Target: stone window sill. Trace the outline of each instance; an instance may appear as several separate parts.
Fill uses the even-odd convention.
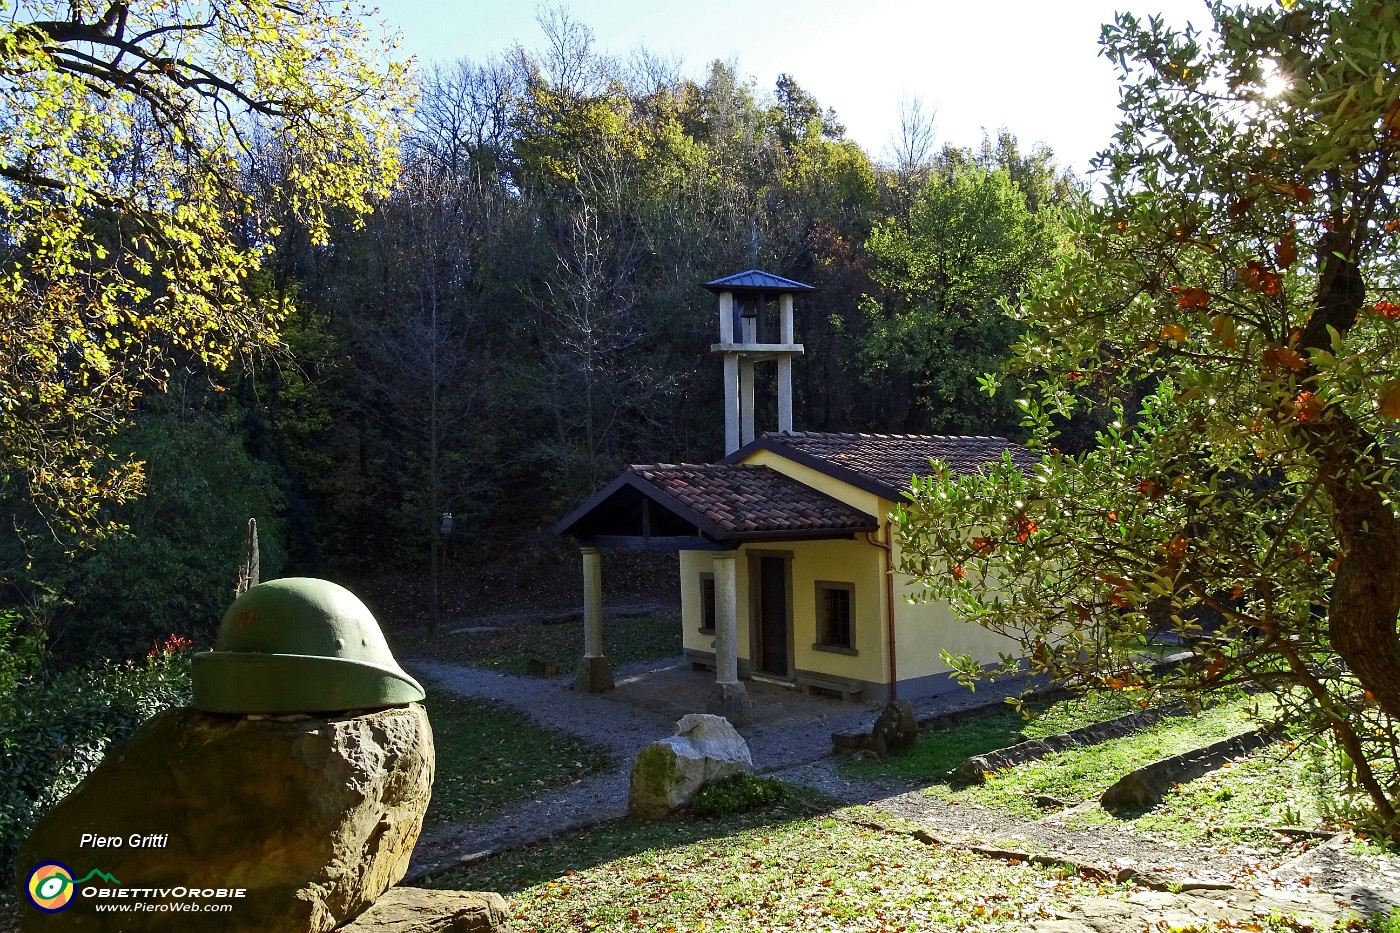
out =
[[[812,645],[813,650],[840,654],[850,656],[858,656],[858,650],[847,646],[829,645],[818,643]]]
[[[716,629],[712,627],[702,627],[698,629],[699,634],[703,635],[712,636],[716,635]]]

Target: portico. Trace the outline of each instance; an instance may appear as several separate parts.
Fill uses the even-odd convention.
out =
[[[662,465],[633,466],[559,523],[555,532],[573,537],[580,545],[584,579],[584,655],[576,681],[579,690],[597,692],[613,689],[614,681],[605,653],[602,596],[602,552],[609,549],[657,549],[693,552],[696,559],[709,558],[713,582],[713,659],[716,679],[706,708],[737,723],[748,722],[751,703],[740,673],[740,646],[740,595],[738,559],[741,549],[823,539],[850,539],[879,527],[876,518],[765,466],[744,464]]]

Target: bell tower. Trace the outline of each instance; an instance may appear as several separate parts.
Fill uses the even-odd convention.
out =
[[[777,362],[778,431],[792,431],[792,358],[804,352],[804,347],[794,342],[794,293],[814,291],[812,286],[754,269],[704,283],[703,287],[719,296],[719,342],[712,345],[711,350],[723,357],[725,404],[725,455],[729,454],[755,439],[754,396],[754,364],[772,360]]]

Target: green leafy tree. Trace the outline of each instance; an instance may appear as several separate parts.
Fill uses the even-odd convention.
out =
[[[275,577],[283,567],[280,524],[281,494],[274,469],[250,456],[238,423],[240,411],[225,395],[180,405],[181,387],[172,386],[170,394],[144,402],[145,412],[111,441],[112,447],[146,464],[151,493],[110,509],[127,533],[109,536],[70,556],[53,541],[30,541],[30,584],[17,590],[25,593],[32,629],[42,615],[46,663],[53,667],[84,666],[98,659],[120,660],[145,652],[152,643],[173,633],[197,637],[202,647],[211,643],[217,624],[232,599],[241,546],[238,531],[251,515],[258,518],[263,575]],[[19,543],[0,539],[0,561],[9,557]],[[45,588],[56,595],[47,605],[41,601]]]
[[[1014,301],[1031,274],[1048,263],[1059,227],[1050,211],[1035,215],[1008,172],[955,163],[947,175],[935,175],[916,197],[906,216],[892,217],[878,226],[865,245],[874,263],[871,276],[880,288],[878,295],[865,297],[861,306],[870,325],[860,351],[873,380],[898,379],[906,400],[903,431],[936,430],[954,433],[982,433],[1015,420],[1008,398],[985,399],[978,390],[977,376],[1001,366],[1020,327],[1000,311],[1003,301]]]
[[[850,365],[852,346],[835,318],[849,310],[870,284],[860,247],[880,217],[876,166],[858,144],[847,138],[834,110],[826,109],[790,75],[782,74],[774,85],[773,102],[763,117],[763,139],[751,188],[755,202],[748,240],[751,250],[742,265],[758,265],[815,286],[818,291],[796,305],[795,328],[807,350],[795,372],[794,401],[796,422],[813,428],[850,427],[854,418],[865,419],[866,400]],[[773,396],[763,388],[768,374],[759,370],[759,398]]]
[[[350,7],[323,0],[289,4],[258,0],[117,0],[97,5],[89,0],[5,0],[0,28],[0,211],[5,229],[0,254],[0,480],[40,504],[53,530],[79,540],[103,528],[102,505],[135,496],[142,484],[142,463],[110,453],[105,445],[143,391],[162,387],[174,367],[194,365],[217,371],[276,339],[277,307],[243,289],[277,233],[270,203],[324,243],[332,210],[362,215],[394,179],[400,112],[411,94],[404,64],[389,60],[387,43],[368,36]],[[267,203],[242,183],[254,128],[276,134],[291,163]]]
[[[901,522],[906,566],[968,616],[1019,639],[1035,670],[1086,677],[1113,688],[1176,687],[1189,696],[1248,683],[1275,690],[1288,714],[1329,734],[1354,792],[1393,839],[1400,839],[1396,717],[1400,715],[1400,527],[1396,515],[1397,420],[1400,416],[1399,254],[1400,81],[1394,53],[1400,6],[1367,0],[1283,0],[1275,6],[1235,8],[1212,2],[1215,30],[1203,35],[1121,15],[1104,33],[1104,54],[1123,68],[1123,119],[1114,144],[1100,157],[1106,198],[1077,224],[1082,247],[1037,281],[1015,314],[1030,331],[1015,353],[1019,367],[1041,377],[1022,405],[1044,458],[1036,469],[997,468],[978,478],[955,478],[941,468],[920,484]],[[1177,634],[1197,652],[1200,661],[1164,683],[1140,671],[1142,641],[1157,629]],[[1054,451],[1056,416],[1080,411],[1095,397],[1112,418],[1092,449],[1072,456]]]
[[[780,143],[785,147],[790,148],[816,137],[838,140],[844,137],[845,127],[840,123],[834,110],[828,107],[824,113],[819,102],[811,93],[802,88],[791,74],[783,73],[778,76],[775,86],[775,101],[772,111],[772,121],[776,129]]]

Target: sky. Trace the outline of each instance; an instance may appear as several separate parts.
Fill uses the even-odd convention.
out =
[[[569,0],[563,5],[572,17],[593,29],[599,50],[624,57],[639,47],[680,62],[682,73],[701,80],[714,58],[736,63],[741,74],[755,78],[760,92],[770,91],[779,73],[788,72],[826,107],[834,108],[850,136],[876,158],[884,157],[898,128],[901,103],[917,97],[936,111],[937,144],[972,145],[1003,126],[1015,133],[1024,149],[1039,141],[1051,146],[1060,164],[1085,173],[1091,156],[1109,143],[1117,118],[1118,92],[1114,67],[1098,54],[1099,29],[1120,9],[1144,16],[1159,13],[1175,26],[1210,23],[1204,0],[759,0]],[[487,59],[517,44],[540,49],[544,37],[535,17],[540,6],[527,0],[379,0],[379,15],[390,28],[401,31],[404,50],[424,64]]]

